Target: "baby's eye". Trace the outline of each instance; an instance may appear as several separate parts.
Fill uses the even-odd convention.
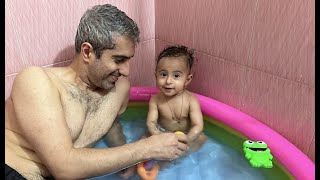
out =
[[[182,75],[179,74],[174,74],[174,78],[178,78]]]
[[[160,73],[160,76],[164,77],[168,75],[165,73]]]

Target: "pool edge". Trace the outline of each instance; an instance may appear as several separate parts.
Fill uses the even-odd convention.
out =
[[[311,180],[315,179],[315,165],[303,152],[282,136],[270,128],[259,121],[248,115],[234,108],[223,103],[207,97],[194,93],[199,99],[201,108],[204,114],[217,120],[221,122],[235,131],[240,133],[252,140],[262,140],[266,142],[271,150],[276,159],[280,162],[280,167],[282,166],[294,177],[299,180]],[[132,102],[148,102],[151,96],[159,92],[156,88],[152,87],[131,87],[129,100]]]

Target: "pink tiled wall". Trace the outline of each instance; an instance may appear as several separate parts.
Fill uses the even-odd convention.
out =
[[[292,142],[314,161],[315,157],[315,143],[314,139],[315,125],[315,85],[314,81],[315,75],[314,67],[315,63],[314,35],[315,21],[314,0],[212,0],[208,1],[202,0],[198,1],[190,0],[155,0],[156,44],[155,53],[158,54],[162,48],[170,44],[182,44],[195,49],[198,61],[195,67],[195,75],[189,89],[197,93],[216,99],[234,107],[259,120],[275,130]]]
[[[17,72],[23,68],[30,65],[45,66],[64,66],[70,63],[75,52],[74,47],[74,40],[77,27],[81,17],[85,10],[95,5],[109,3],[114,5],[128,14],[133,19],[137,22],[141,32],[141,42],[136,50],[135,56],[131,61],[130,78],[133,85],[140,85],[151,86],[153,81],[143,74],[149,71],[142,71],[141,68],[150,69],[145,66],[153,66],[154,61],[155,33],[154,0],[137,0],[133,1],[121,0],[103,0],[75,1],[63,0],[59,1],[53,0],[44,1],[34,0],[25,1],[15,0],[6,0],[5,7],[5,66],[5,96],[6,100],[10,93],[12,83]]]

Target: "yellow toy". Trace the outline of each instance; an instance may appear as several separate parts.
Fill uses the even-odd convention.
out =
[[[179,134],[184,134],[184,133],[180,131],[177,131],[174,133]]]

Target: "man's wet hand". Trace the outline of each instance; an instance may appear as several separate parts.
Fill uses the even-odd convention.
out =
[[[162,160],[172,160],[177,158],[183,155],[187,152],[188,152],[189,148],[187,144],[187,136],[183,134],[165,133],[161,133],[163,134],[154,135],[146,139],[147,141],[147,145],[150,146],[150,155],[151,159]]]

